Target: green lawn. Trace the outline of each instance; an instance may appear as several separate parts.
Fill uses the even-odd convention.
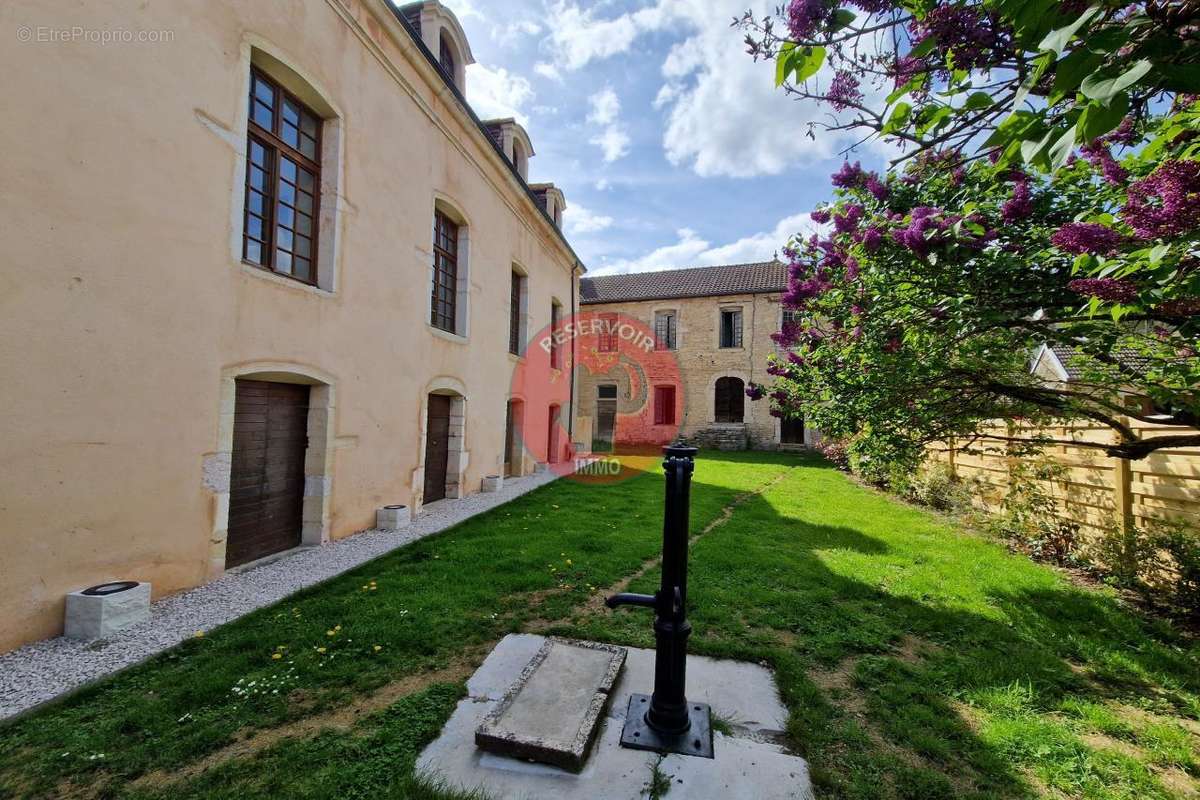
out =
[[[821,796],[855,798],[1022,797],[1150,798],[1195,796],[1200,780],[1200,645],[1124,610],[1108,595],[1073,587],[1057,574],[930,515],[855,485],[817,460],[772,454],[705,454],[697,465],[692,530],[699,533],[739,497],[730,519],[699,539],[692,549],[692,651],[771,663],[790,711],[789,745],[809,759]],[[441,793],[412,779],[412,762],[453,710],[465,677],[504,633],[531,629],[644,646],[653,645],[645,611],[608,612],[587,599],[634,573],[659,550],[662,479],[651,473],[608,487],[562,481],[216,631],[0,730],[0,797],[270,798],[287,797],[441,797]],[[631,584],[634,591],[653,591],[658,574],[653,569]]]

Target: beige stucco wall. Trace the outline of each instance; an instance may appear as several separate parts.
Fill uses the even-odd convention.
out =
[[[219,574],[223,549],[222,461],[227,451],[232,377],[246,372],[317,384],[310,426],[305,542],[335,539],[372,526],[379,505],[420,502],[424,398],[432,389],[463,394],[463,488],[470,493],[502,465],[505,406],[514,361],[507,353],[509,271],[515,261],[529,276],[529,330],[548,324],[552,297],[569,309],[575,261],[387,9],[383,0],[49,4],[20,0],[0,5],[0,67],[7,89],[0,143],[4,255],[0,278],[0,371],[5,375],[0,450],[6,476],[0,491],[0,533],[4,538],[0,588],[0,650],[60,632],[65,592],[118,577],[152,581],[156,596],[196,585]],[[322,204],[323,292],[240,263],[248,68],[254,46],[271,54],[305,77],[339,118],[325,127],[341,163],[325,161]],[[451,203],[469,222],[469,336],[457,339],[435,334],[427,324],[433,207],[438,198]],[[38,42],[40,27],[172,32],[169,43]],[[33,30],[34,42],[11,38],[23,25]]]
[[[590,304],[583,306],[583,312],[612,313],[636,319],[653,332],[655,312],[669,310],[677,311],[677,360],[682,387],[682,413],[678,432],[686,438],[715,425],[715,383],[719,377],[729,376],[740,378],[744,383],[770,383],[766,370],[769,355],[779,350],[770,337],[781,329],[782,311],[778,293],[755,294],[614,303]],[[779,446],[779,419],[769,415],[770,401],[766,397],[755,402],[745,398],[744,419],[751,447],[768,449]],[[594,424],[596,380],[581,371],[579,378],[577,441],[587,442]],[[743,346],[739,348],[719,348],[719,322],[721,309],[739,309],[743,311]]]

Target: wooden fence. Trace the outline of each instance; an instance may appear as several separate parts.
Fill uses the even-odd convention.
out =
[[[1200,531],[1200,449],[1160,450],[1138,461],[1110,458],[1100,450],[1074,445],[1058,445],[1045,448],[1043,457],[1064,468],[1060,477],[1043,483],[1056,502],[1059,516],[1079,524],[1082,536],[1090,537],[1112,528],[1147,527],[1159,521],[1180,521]],[[1002,443],[981,438],[968,446],[961,442],[930,450],[932,459],[948,464],[953,474],[977,485],[976,504],[991,511],[999,510],[1018,460],[1004,453]],[[1082,423],[1042,430],[1051,437],[1079,442],[1113,442],[1111,429]],[[1194,432],[1129,420],[1129,425],[1142,437]],[[1002,424],[982,432],[1000,434],[1006,430]],[[1038,457],[1023,457],[1024,462],[1033,464]],[[1032,431],[1022,430],[1019,435],[1028,436]]]

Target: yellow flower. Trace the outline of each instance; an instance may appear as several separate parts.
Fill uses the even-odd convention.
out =
[[[331,629],[327,631],[327,636],[333,636],[335,635],[335,631]]]
[[[277,660],[282,658],[282,654],[277,652],[272,654],[272,659]]]
[[[341,629],[341,625],[339,624],[340,625],[335,625],[334,631],[340,631]]]
[[[573,565],[573,561],[571,559],[567,559],[565,563],[569,566]]]
[[[194,634],[195,639],[196,638],[203,638],[205,634],[206,633],[202,630],[197,630]]]
[[[373,648],[374,651],[377,652],[381,651],[382,647],[379,645],[375,645]]]
[[[369,587],[370,591],[374,591],[377,590],[377,586],[372,585],[372,586]]]
[[[327,651],[325,647],[319,647],[315,649],[319,654],[323,654]]]

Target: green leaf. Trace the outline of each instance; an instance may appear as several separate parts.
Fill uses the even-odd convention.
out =
[[[805,47],[799,51],[802,55],[795,69],[797,82],[802,82],[816,74],[824,63],[826,52],[825,47]]]
[[[1105,70],[1088,76],[1081,84],[1081,92],[1087,97],[1107,103],[1112,98],[1135,84],[1151,70],[1152,64],[1147,60],[1143,59],[1134,63],[1129,69],[1117,76],[1110,76],[1110,71]]]
[[[1096,16],[1101,11],[1100,6],[1096,5],[1089,8],[1073,22],[1066,26],[1053,31],[1042,40],[1038,47],[1039,51],[1051,51],[1060,56],[1071,39],[1080,28]]]
[[[1150,250],[1149,260],[1152,265],[1156,265],[1162,261],[1165,256],[1169,253],[1171,247],[1170,243],[1165,243],[1156,246]]]
[[[895,132],[903,129],[907,123],[909,119],[911,111],[911,105],[906,102],[902,102],[896,105],[884,126],[882,132],[886,134]]]
[[[1081,48],[1072,52],[1055,64],[1054,69],[1055,76],[1052,86],[1052,92],[1048,100],[1051,105],[1055,104],[1068,95],[1074,94],[1083,80],[1102,65],[1105,60],[1105,55]]]
[[[794,43],[790,42],[785,42],[781,47],[776,59],[776,86],[782,86],[787,79],[787,77],[794,68],[794,63],[796,56],[796,47]]]
[[[1056,171],[1065,165],[1074,149],[1076,134],[1076,126],[1071,126],[1052,144],[1048,152],[1051,170]]]
[[[1086,144],[1111,131],[1117,127],[1128,112],[1129,106],[1128,95],[1119,93],[1110,103],[1090,102],[1084,109],[1077,123],[1078,139],[1080,143]]]
[[[936,39],[932,36],[928,36],[909,51],[908,56],[914,58],[922,58],[931,53],[936,45]]]
[[[985,92],[979,91],[971,94],[964,103],[964,108],[968,110],[977,110],[990,107],[993,103],[992,96]]]
[[[833,15],[830,26],[831,32],[837,32],[847,27],[856,19],[856,15],[847,9],[839,8]]]
[[[886,102],[889,105],[906,94],[921,87],[925,82],[926,78],[924,72],[911,79],[901,87],[899,87],[887,97]]]

